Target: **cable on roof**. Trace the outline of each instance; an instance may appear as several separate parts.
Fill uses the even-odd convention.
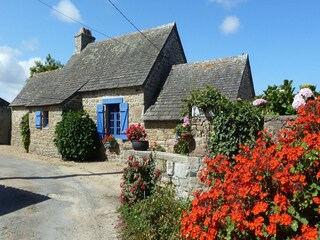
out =
[[[134,25],[132,21],[130,21],[128,17],[110,0],[108,0],[113,7],[129,22],[138,32],[152,44],[157,50],[161,51],[147,36],[143,33],[142,33],[140,29]]]

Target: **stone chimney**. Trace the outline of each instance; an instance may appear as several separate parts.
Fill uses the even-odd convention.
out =
[[[92,35],[90,30],[85,28],[81,28],[79,34],[75,35],[75,47],[74,54],[78,54],[79,53],[90,43],[94,42],[95,40],[95,39]]]

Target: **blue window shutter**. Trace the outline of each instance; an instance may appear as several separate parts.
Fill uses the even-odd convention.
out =
[[[97,107],[97,131],[100,139],[103,139],[104,135],[104,105],[102,104],[98,104]]]
[[[121,133],[120,138],[123,140],[127,140],[127,136],[126,136],[125,132],[128,127],[128,103],[120,103],[120,131]]]
[[[35,116],[36,116],[35,118],[36,128],[39,129],[42,127],[42,111],[35,111]]]

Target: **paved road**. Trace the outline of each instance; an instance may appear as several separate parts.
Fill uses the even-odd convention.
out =
[[[56,166],[47,163],[23,159],[16,156],[8,156],[0,154],[0,239],[11,240],[35,239],[58,240],[71,239],[84,240],[99,239],[117,239],[117,233],[115,229],[118,214],[116,212],[118,204],[120,172],[89,172],[80,168]]]

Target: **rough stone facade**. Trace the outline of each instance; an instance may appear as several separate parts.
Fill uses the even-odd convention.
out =
[[[255,93],[253,84],[251,72],[250,65],[248,60],[247,58],[247,63],[244,70],[241,83],[240,86],[237,98],[240,98],[246,100],[250,100],[254,98],[255,97]]]
[[[47,156],[56,157],[61,157],[57,149],[54,144],[54,137],[55,127],[58,122],[62,120],[62,108],[55,106],[51,106],[49,107],[45,107],[41,109],[37,108],[38,109],[31,109],[29,117],[30,137],[30,141],[29,152]],[[35,116],[35,112],[40,110],[49,112],[49,123],[48,127],[43,127],[39,129],[36,128]]]
[[[130,155],[140,158],[149,157],[151,153],[156,162],[156,169],[161,171],[160,183],[172,183],[175,187],[176,193],[179,198],[185,199],[192,196],[194,191],[198,189],[202,189],[205,187],[200,181],[198,177],[199,172],[202,168],[203,164],[203,159],[199,157],[191,157],[170,153],[161,152],[139,151],[132,151],[134,150],[128,151],[128,157]]]
[[[10,144],[11,126],[11,109],[8,107],[1,107],[0,105],[0,144]]]
[[[269,115],[264,117],[264,129],[273,134],[275,134],[279,132],[281,130],[288,127],[287,120],[289,120],[291,121],[295,119],[297,117],[293,115],[283,116],[279,116]]]
[[[180,39],[176,31],[172,31],[165,44],[163,49],[159,55],[151,71],[146,84],[144,88],[145,95],[144,102],[145,108],[147,109],[154,104],[159,94],[161,89],[164,84],[169,73],[171,69],[172,65],[177,64],[186,63],[186,59],[181,45]]]
[[[157,145],[164,147],[168,152],[173,152],[173,147],[176,140],[176,137],[174,133],[174,129],[179,122],[177,121],[146,121],[145,124],[146,131],[148,135],[149,144],[152,146]]]
[[[11,124],[12,128],[11,135],[11,145],[17,146],[23,148],[22,138],[21,134],[20,125],[21,120],[22,122],[22,117],[30,111],[23,107],[13,107],[12,110]]]
[[[83,109],[88,112],[91,117],[95,122],[97,118],[96,107],[97,109],[97,104],[102,103],[102,99],[115,98],[123,98],[123,101],[129,103],[129,117],[128,115],[129,124],[134,124],[143,123],[142,118],[144,111],[144,93],[142,87],[136,87],[134,88],[112,89],[93,92],[87,92],[82,94],[82,101]],[[126,151],[131,148],[131,143],[127,141],[123,141],[117,138],[118,144],[118,148],[110,150],[106,149],[106,156],[108,160],[117,161],[123,161],[125,152]]]

